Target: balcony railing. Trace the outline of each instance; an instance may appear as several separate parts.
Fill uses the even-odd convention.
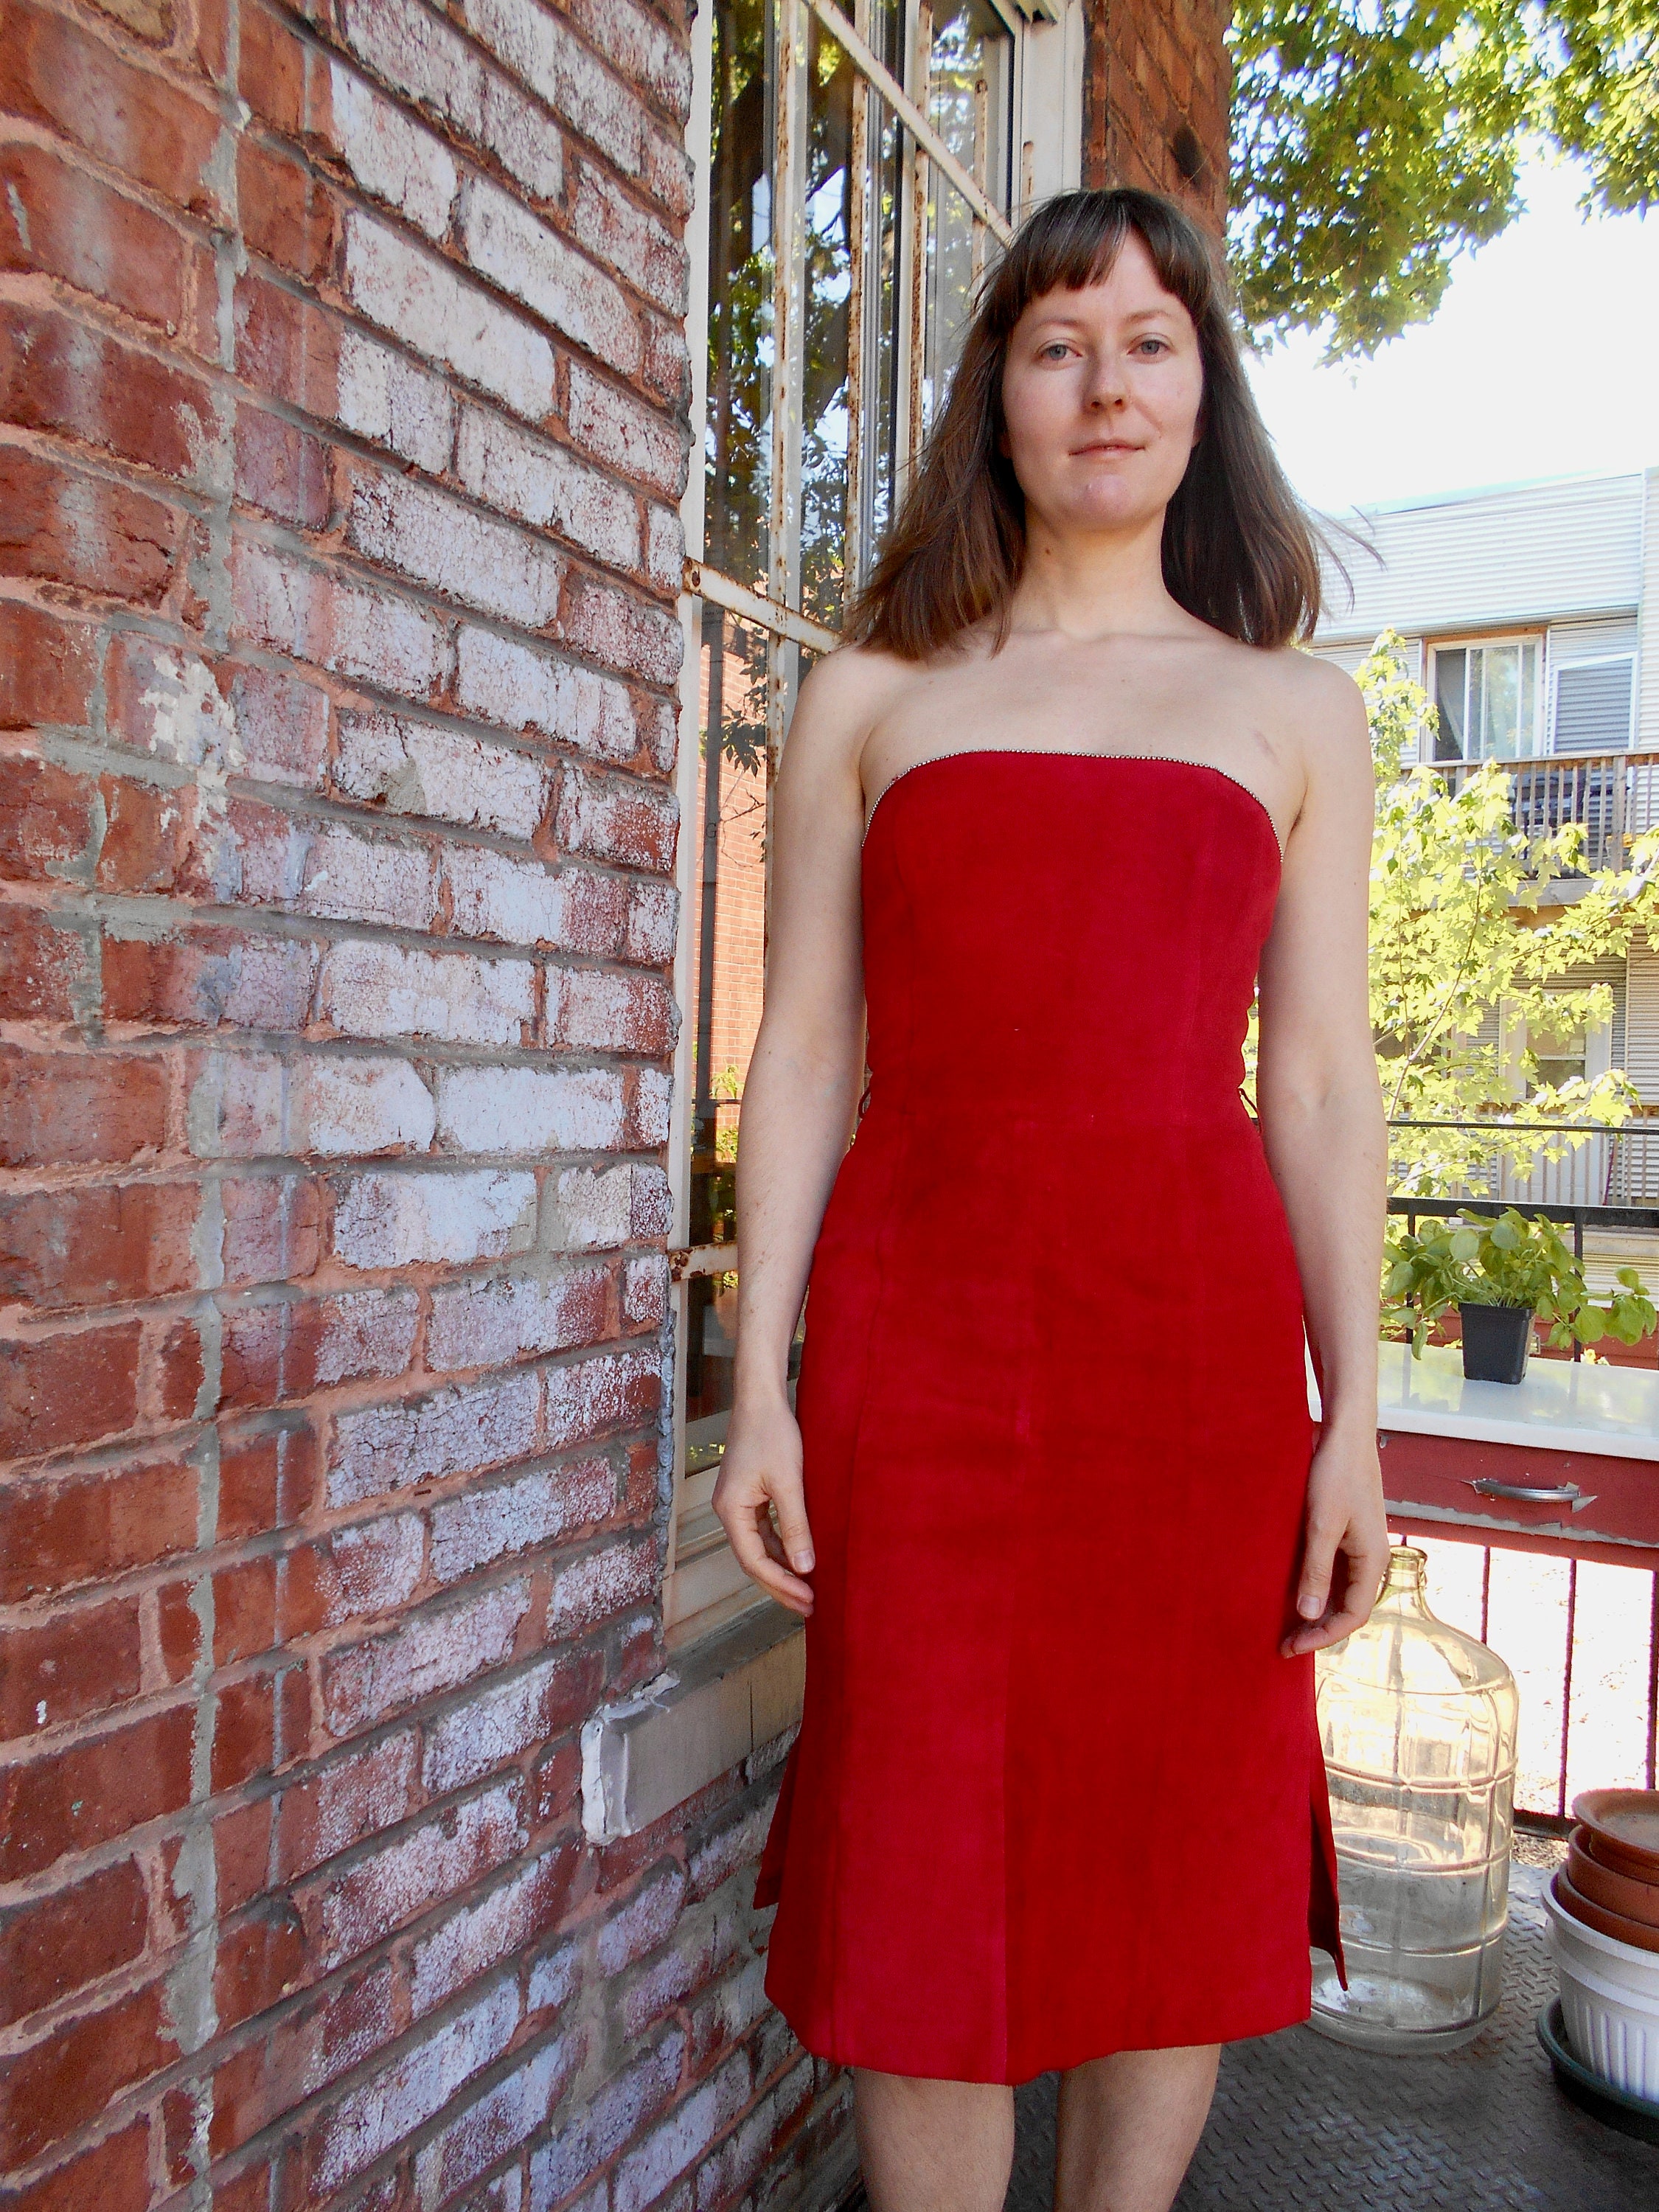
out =
[[[1517,827],[1534,838],[1553,834],[1569,823],[1583,825],[1585,842],[1580,873],[1624,864],[1630,840],[1659,825],[1659,750],[1619,750],[1498,761],[1497,764],[1513,778],[1513,812]],[[1456,789],[1486,763],[1472,759],[1431,762]]]
[[[1474,1121],[1397,1120],[1390,1124],[1395,1186],[1409,1191],[1408,1163],[1431,1153],[1443,1164],[1437,1194],[1521,1206],[1650,1211],[1659,1207],[1659,1115],[1638,1115],[1621,1125],[1528,1121],[1522,1118],[1493,1116]],[[1652,1221],[1622,1225],[1659,1228],[1658,1212]],[[1407,1133],[1421,1133],[1414,1141]]]

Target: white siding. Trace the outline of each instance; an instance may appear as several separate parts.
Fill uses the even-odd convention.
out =
[[[1638,679],[1638,696],[1637,744],[1659,749],[1659,467],[1646,471],[1644,491]]]
[[[1641,597],[1644,479],[1632,475],[1559,479],[1364,510],[1354,523],[1380,558],[1338,538],[1338,550],[1352,580],[1352,597],[1340,574],[1328,571],[1328,608],[1317,635],[1321,645],[1372,638],[1384,626],[1442,637],[1485,627],[1540,628],[1575,617],[1634,614]],[[1650,564],[1659,571],[1659,549],[1650,548]]]
[[[1629,958],[1626,1026],[1626,1069],[1644,1100],[1659,1106],[1659,953],[1640,939],[1632,948]]]

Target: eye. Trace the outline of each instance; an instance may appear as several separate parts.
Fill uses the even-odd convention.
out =
[[[1166,352],[1172,350],[1167,340],[1158,337],[1150,335],[1138,343],[1136,350],[1139,351],[1147,347],[1151,347]]]
[[[1056,353],[1063,353],[1069,349],[1067,342],[1060,340],[1049,341],[1040,350],[1038,358],[1049,358],[1054,356]]]

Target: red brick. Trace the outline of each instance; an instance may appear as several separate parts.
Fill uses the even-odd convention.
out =
[[[9,1166],[126,1164],[161,1150],[166,1140],[168,1084],[167,1065],[157,1055],[40,1054],[0,1046],[0,1164]],[[7,908],[0,912],[18,915],[25,910]]]
[[[112,2097],[153,2075],[177,2056],[177,2045],[167,2025],[161,1990],[153,1986],[120,2000],[100,2013],[73,2021],[11,2061],[0,2084],[0,2133],[15,2160],[27,2163],[101,2113]]]
[[[0,269],[46,271],[82,291],[174,333],[185,324],[191,262],[206,252],[148,208],[118,193],[88,172],[43,147],[15,143],[0,153]]]
[[[123,485],[66,471],[39,455],[0,447],[0,573],[73,586],[83,591],[149,606],[159,605],[170,584],[179,533],[179,516],[162,503]]]
[[[129,894],[172,892],[185,897],[204,896],[209,890],[203,857],[198,844],[198,800],[192,790],[161,788],[131,779],[106,775],[99,781],[106,822],[97,860],[95,881],[101,890]]]
[[[77,932],[55,927],[48,916],[39,910],[9,903],[0,905],[0,1018],[66,1022],[73,1019],[78,997],[89,988],[90,965],[86,941]],[[55,1119],[56,1108],[42,1103],[40,1109],[49,1125]]]
[[[30,1193],[0,1198],[0,1298],[15,1297],[44,1310],[97,1306],[176,1294],[195,1288],[199,1268],[191,1245],[200,1206],[200,1192],[195,1185],[141,1184]]]
[[[238,207],[244,239],[250,251],[312,283],[326,274],[337,248],[335,210],[331,195],[303,164],[246,137],[238,145]]]
[[[94,837],[93,805],[95,787],[89,780],[42,760],[26,757],[4,760],[0,775],[0,873],[14,881],[46,882],[63,878],[89,855]]]
[[[236,368],[239,375],[258,390],[318,417],[331,420],[335,414],[339,342],[336,328],[319,310],[253,271],[239,277],[235,292]]]
[[[122,173],[149,185],[170,202],[210,217],[226,213],[210,179],[220,126],[217,114],[172,82],[131,64],[73,21],[10,1],[0,13],[0,106],[46,125]],[[162,12],[153,0],[138,0],[137,12],[154,17]],[[131,22],[134,0],[129,0],[122,18]]]
[[[0,1601],[10,1602],[145,1565],[191,1548],[197,1537],[198,1480],[194,1468],[174,1459],[140,1462],[32,1481],[12,1480],[0,1486]]]
[[[220,1186],[223,1212],[223,1267],[226,1286],[298,1280],[314,1273],[320,1253],[321,1186],[313,1179],[299,1176],[276,1176],[248,1179],[228,1179]]]
[[[201,1327],[196,1320],[187,1318],[174,1322],[151,1347],[145,1396],[146,1418],[165,1423],[184,1421],[196,1416],[205,1375]]]
[[[237,1787],[272,1768],[275,1754],[275,1684],[271,1676],[264,1675],[221,1687],[216,1694],[214,1735],[210,1766],[211,1786],[216,1793]]]
[[[308,1778],[285,1789],[281,1798],[277,1849],[279,1878],[286,1882],[316,1869],[365,1839],[401,1822],[413,1806],[417,1749],[413,1734],[401,1732],[370,1747],[335,1760]]]
[[[238,498],[283,520],[309,529],[321,529],[328,520],[331,495],[331,458],[328,446],[280,418],[245,404],[239,405],[235,429],[235,491]]]
[[[118,1325],[0,1344],[0,1458],[33,1455],[89,1443],[131,1429],[137,1417],[141,1329],[137,1321]]]
[[[228,1915],[264,1893],[267,1887],[275,1800],[266,1796],[220,1816],[214,1823],[216,1907],[221,1915]]]
[[[161,940],[106,939],[102,956],[103,1005],[106,1020],[134,1024],[278,1030],[304,1027],[319,964],[317,950],[304,942],[216,927],[205,927]]]
[[[219,1939],[215,1966],[214,1991],[218,2027],[222,2033],[269,2008],[305,1978],[304,1926],[291,1905],[283,1899],[270,1901]]]
[[[317,1440],[308,1429],[286,1429],[223,1443],[220,1464],[218,1533],[221,1541],[238,1541],[245,1537],[289,1527],[308,1510],[317,1486],[320,1466]]]
[[[148,2121],[142,2118],[84,2153],[57,2166],[41,2179],[8,2200],[7,2212],[141,2212],[149,2201]]]
[[[252,2138],[283,2113],[392,2040],[398,2032],[392,1970],[385,1964],[349,1979],[287,2015],[263,2042],[253,2042],[219,2067],[215,2075],[210,2149],[221,2159]],[[283,2200],[296,2212],[309,2212],[313,2199]]]
[[[42,1625],[0,1628],[0,1737],[24,1739],[40,1728],[57,1725],[108,1708],[137,1695],[140,1685],[139,1601],[134,1596],[97,1606],[78,1607]]]
[[[92,0],[94,7],[147,41],[160,44],[167,42],[173,36],[176,14],[170,0]]]
[[[0,2026],[9,2026],[143,1955],[146,1940],[148,1910],[147,1886],[137,1861],[130,1859],[100,1870],[73,1887],[22,1904],[0,1919]]]
[[[0,1770],[0,1880],[19,1880],[44,1869],[67,1851],[88,1850],[188,1803],[193,1713],[187,1708],[176,1708],[136,1721],[97,1739]]]
[[[222,1667],[270,1651],[276,1641],[276,1594],[277,1561],[275,1554],[264,1553],[242,1561],[214,1575],[214,1656],[216,1666]]]
[[[14,302],[0,303],[0,417],[27,428],[70,434],[178,478],[192,478],[205,452],[217,438],[216,416],[207,386],[198,378],[108,334],[87,328],[61,312],[40,312]],[[43,719],[78,719],[64,714]]]
[[[418,1319],[413,1300],[359,1293],[234,1306],[224,1315],[222,1338],[222,1407],[252,1407],[308,1397],[320,1386],[368,1376],[392,1378],[408,1369]]]
[[[188,1679],[200,1659],[203,1643],[203,1624],[193,1601],[199,1580],[166,1584],[158,1594],[159,1639],[165,1679],[169,1685],[178,1685]]]

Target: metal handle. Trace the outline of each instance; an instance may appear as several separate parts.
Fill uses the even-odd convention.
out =
[[[1474,1479],[1468,1486],[1485,1498],[1528,1503],[1565,1504],[1577,1506],[1589,1503],[1577,1484],[1571,1483],[1556,1486],[1537,1486],[1509,1483],[1490,1478]]]

